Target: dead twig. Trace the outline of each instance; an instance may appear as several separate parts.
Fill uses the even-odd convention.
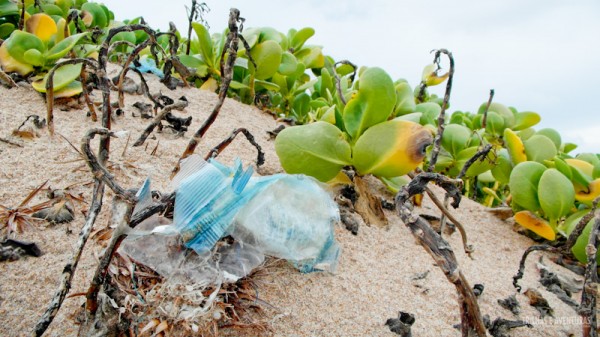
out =
[[[487,155],[492,148],[492,144],[487,144],[465,163],[463,167],[458,175],[456,179],[462,179],[470,167],[480,158],[484,160]],[[453,221],[461,234],[465,251],[468,255],[473,251],[473,247],[467,244],[466,239],[466,232],[464,228],[460,222],[456,222],[456,218]],[[440,235],[443,235],[444,229],[447,221],[446,212],[443,212],[442,216],[440,220]],[[444,200],[443,206],[447,209],[450,196],[446,193]],[[428,195],[432,195],[433,193],[430,194],[428,190]],[[434,201],[438,207],[440,206]]]
[[[240,18],[240,13],[238,9],[232,8],[230,12],[228,25],[229,30],[223,51],[228,53],[227,62],[225,65],[224,56],[221,57],[221,72],[223,76],[217,103],[215,105],[212,112],[207,119],[197,131],[189,142],[187,147],[172,172],[172,178],[179,170],[181,161],[191,155],[205,134],[216,119],[225,100],[233,74],[233,69],[237,55],[239,40],[239,33],[238,22],[242,22],[243,18]]]
[[[486,330],[475,295],[467,280],[458,267],[458,263],[449,243],[433,230],[428,222],[411,211],[412,205],[409,200],[413,195],[424,191],[428,182],[434,180],[448,192],[453,198],[452,206],[458,207],[461,196],[455,185],[442,175],[429,173],[421,173],[416,177],[396,195],[395,201],[397,210],[401,219],[411,231],[417,240],[432,257],[438,266],[444,273],[449,281],[455,285],[458,294],[458,298],[461,315],[461,328],[463,336],[486,336]]]
[[[111,239],[99,264],[86,294],[86,308],[88,315],[95,315],[98,305],[98,294],[102,285],[104,285],[109,265],[115,252],[124,238],[126,237],[126,233],[129,228],[129,224],[136,201],[135,199],[132,200],[124,194],[116,194],[113,203],[113,215],[115,230],[113,231]]]
[[[85,223],[79,235],[77,246],[70,261],[65,266],[61,275],[59,286],[45,312],[36,325],[34,329],[33,336],[42,336],[58,312],[66,296],[70,290],[73,276],[79,261],[84,247],[91,232],[97,216],[101,209],[102,205],[102,196],[104,192],[104,183],[96,178],[92,198],[91,206],[87,214]]]
[[[165,106],[163,110],[158,114],[146,128],[135,143],[132,145],[135,147],[143,145],[147,138],[166,116],[170,112],[174,109],[179,110],[184,108],[188,106],[188,100],[179,100],[172,104]]]
[[[338,93],[338,95],[341,101],[345,106],[347,103],[342,91],[341,84],[341,79],[337,73],[335,69],[335,68],[338,64],[342,64],[351,66],[353,68],[353,72],[351,76],[351,81],[353,81],[356,74],[357,66],[351,62],[347,60],[343,60],[335,63],[333,67],[333,75],[336,81],[336,86]]]
[[[17,143],[5,138],[0,137],[0,141],[8,144],[11,145],[18,147],[23,147],[23,145]]]
[[[597,337],[597,300],[598,284],[597,261],[598,237],[600,229],[600,212],[595,211],[594,222],[589,238],[588,245],[586,246],[587,262],[585,273],[585,277],[580,306],[578,311],[582,318],[582,329],[584,337]]]
[[[10,88],[19,87],[17,83],[7,74],[2,70],[0,68],[0,79],[7,83],[7,84],[9,87]]]
[[[98,82],[98,87],[102,93],[102,127],[111,130],[111,115],[110,92],[110,79],[109,79],[106,71],[108,60],[108,52],[112,38],[117,34],[121,32],[132,32],[141,30],[148,34],[150,40],[154,40],[155,32],[145,25],[136,24],[121,26],[116,28],[110,29],[106,37],[101,46],[98,57],[98,68],[97,72]],[[101,138],[99,149],[99,160],[102,165],[109,159],[110,145],[110,136],[106,135]]]
[[[445,127],[445,112],[448,106],[449,101],[452,88],[452,85],[455,68],[452,53],[445,49],[440,49],[436,51],[434,59],[434,63],[439,66],[440,61],[440,57],[442,53],[446,54],[449,59],[450,64],[449,71],[449,76],[447,82],[446,89],[440,113],[438,117],[438,130],[436,135],[434,139],[434,143],[432,151],[431,158],[428,169],[428,172],[433,172],[440,150],[441,145],[441,141]]]
[[[256,163],[258,168],[265,163],[264,153],[260,145],[256,142],[254,137],[247,129],[243,128],[238,128],[233,131],[229,137],[224,140],[208,152],[204,159],[207,160],[211,158],[216,158],[235,138],[239,133],[243,133],[246,138],[257,150],[257,156]]]
[[[593,200],[592,205],[590,212],[583,216],[578,223],[569,236],[566,242],[563,247],[563,254],[570,256],[572,256],[571,249],[575,244],[582,233],[584,229],[588,223],[594,216],[594,214],[600,202],[600,197]]]
[[[531,246],[527,248],[523,255],[519,264],[519,268],[517,274],[513,278],[513,285],[519,293],[522,288],[518,285],[518,281],[523,277],[525,268],[525,263],[527,258],[530,253],[537,251],[545,251],[553,253],[560,253],[560,250],[558,248],[547,245],[537,245]]]
[[[49,71],[48,76],[45,87],[46,91],[47,111],[47,120],[48,128],[50,135],[54,135],[53,109],[54,103],[54,75],[57,70],[62,67],[66,65],[82,64],[90,67],[96,70],[99,68],[95,60],[91,59],[83,58],[79,58],[75,59],[70,59],[62,61],[58,63]],[[82,87],[86,84],[82,82]],[[82,65],[82,67],[82,72],[84,69]]]
[[[495,93],[494,89],[491,89],[490,92],[488,101],[486,107],[484,111],[482,122],[482,128],[485,129],[487,124],[487,119],[488,111],[493,99]]]
[[[186,10],[188,15],[188,29],[186,49],[186,55],[190,54],[191,43],[192,23],[194,21],[199,21],[204,24],[208,29],[208,23],[203,19],[203,14],[208,13],[210,9],[207,4],[203,2],[198,4],[196,0],[192,0],[192,4],[191,9],[186,6]]]
[[[108,171],[99,161],[92,152],[90,146],[90,142],[96,135],[111,136],[115,136],[114,133],[104,128],[97,128],[93,129],[90,129],[82,139],[81,152],[85,155],[85,159],[94,177],[102,181],[112,190],[118,195],[121,195],[132,203],[136,198],[129,192],[124,189],[114,181],[114,177]]]

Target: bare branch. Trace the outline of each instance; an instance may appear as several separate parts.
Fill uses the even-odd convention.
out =
[[[589,238],[588,245],[586,246],[587,262],[585,273],[585,279],[582,293],[581,304],[579,308],[579,313],[582,317],[582,329],[584,337],[597,337],[597,300],[598,284],[597,261],[598,238],[600,227],[600,212],[595,211],[594,222]]]
[[[441,145],[441,141],[445,127],[445,112],[448,106],[449,101],[452,88],[452,85],[455,68],[452,53],[445,49],[441,49],[436,51],[434,61],[434,63],[439,64],[441,52],[442,53],[446,54],[449,59],[450,65],[449,72],[449,76],[447,82],[446,89],[440,113],[438,117],[438,130],[436,135],[434,139],[434,144],[429,165],[428,172],[433,172],[437,160]]]
[[[221,57],[221,72],[223,76],[217,103],[215,105],[212,112],[207,119],[197,131],[189,142],[187,147],[183,153],[172,173],[172,178],[179,170],[179,163],[184,159],[191,155],[205,134],[216,119],[225,100],[233,74],[233,69],[237,55],[239,36],[238,22],[242,22],[239,10],[232,8],[230,12],[229,21],[229,31],[223,52],[224,55],[227,50],[228,55],[226,64],[224,64],[224,56]]]
[[[417,240],[435,261],[437,266],[443,271],[449,281],[456,287],[461,315],[461,327],[463,336],[477,336],[482,337],[486,336],[486,331],[477,301],[472,289],[464,276],[458,267],[458,263],[450,245],[438,234],[433,230],[428,222],[411,211],[412,206],[409,201],[411,196],[417,193],[422,193],[429,181],[438,178],[429,174],[421,174],[411,181],[408,186],[404,186],[395,198],[396,208],[400,217],[405,224],[411,231]],[[449,193],[455,197],[453,205],[458,206],[460,199],[460,194],[453,191],[457,187],[442,180],[442,187],[447,188]],[[440,180],[448,179],[444,177]]]
[[[184,108],[188,106],[188,101],[184,100],[179,100],[173,104],[168,105],[164,107],[164,108],[153,120],[146,128],[135,143],[132,145],[135,147],[143,145],[147,138],[166,116],[170,112],[174,109],[179,110]]]
[[[258,167],[264,164],[265,161],[264,154],[260,145],[256,142],[254,137],[247,129],[243,128],[238,128],[233,131],[229,137],[224,140],[212,149],[209,152],[205,157],[205,161],[211,158],[216,158],[235,138],[240,132],[243,133],[246,138],[257,150],[257,158],[256,163]]]

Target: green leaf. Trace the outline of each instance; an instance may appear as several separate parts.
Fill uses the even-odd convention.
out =
[[[424,125],[428,124],[430,125],[437,126],[437,119],[441,111],[441,106],[436,103],[432,102],[423,102],[425,103],[420,103],[415,106],[415,111],[422,113],[420,124]]]
[[[515,116],[513,112],[508,108],[502,104],[496,102],[492,102],[489,107],[488,114],[493,111],[503,118],[504,126],[511,128],[515,123]],[[479,114],[483,114],[488,103],[483,103],[480,107],[478,111]]]
[[[535,212],[541,208],[538,198],[538,187],[540,179],[546,168],[545,166],[537,162],[531,161],[527,161],[518,164],[513,169],[510,176],[509,187],[512,195],[513,209],[515,209],[515,204],[530,211]]]
[[[568,153],[576,149],[578,146],[577,144],[569,143],[565,143],[561,145],[561,151],[564,153]]]
[[[215,68],[213,49],[213,43],[210,35],[208,31],[205,26],[201,24],[196,22],[192,22],[192,26],[199,40],[200,48],[201,55],[206,64],[211,68]]]
[[[412,113],[416,111],[416,107],[415,100],[413,94],[413,90],[407,82],[403,82],[396,84],[395,88],[396,96],[396,104],[394,110],[394,115],[399,116],[408,114]]]
[[[496,165],[491,169],[492,174],[496,180],[502,184],[508,184],[510,180],[510,176],[513,167],[507,149],[501,149],[497,152]]]
[[[53,64],[57,60],[61,58],[67,54],[78,42],[82,38],[89,34],[87,33],[81,33],[79,34],[72,35],[64,39],[58,43],[53,47],[45,53],[45,59],[47,64],[49,63]]]
[[[335,177],[343,167],[351,164],[351,150],[350,145],[346,140],[342,131],[330,123],[320,121],[311,124],[291,127],[285,129],[279,133],[275,141],[275,150],[285,171],[291,174],[301,173],[312,176],[321,181],[328,181]]]
[[[551,139],[543,135],[537,134],[524,141],[525,151],[528,159],[542,163],[546,160],[550,160],[557,155],[557,150],[554,144]]]
[[[353,148],[353,163],[355,167],[360,174],[372,174],[381,177],[392,177],[401,176],[415,169],[423,160],[425,156],[425,150],[432,142],[432,137],[430,132],[420,125],[412,122],[395,119],[394,120],[383,122],[369,128],[356,142]]]
[[[16,30],[5,42],[7,50],[11,57],[18,61],[22,63],[28,63],[24,55],[29,49],[34,49],[43,54],[45,50],[45,46],[41,39],[33,34],[18,30]]]
[[[103,28],[107,27],[109,23],[109,19],[106,12],[102,6],[96,3],[91,2],[87,2],[81,6],[81,10],[90,13],[92,17],[92,21],[88,27],[98,27]]]
[[[63,88],[67,86],[72,82],[76,80],[80,75],[82,67],[82,64],[69,64],[60,67],[55,71],[53,79],[53,87],[54,91],[58,91]],[[50,74],[46,74],[43,79],[33,82],[32,85],[35,90],[39,92],[46,93],[46,85],[49,75]]]
[[[26,62],[26,63],[30,64],[34,66],[42,66],[44,63],[44,58],[41,52],[35,49],[30,49],[25,52],[23,56]]]
[[[503,118],[497,113],[493,111],[488,111],[487,119],[486,124],[486,128],[485,128],[487,132],[496,136],[502,135],[505,128],[505,122]]]
[[[280,66],[279,65],[278,72],[281,74],[287,76],[294,74],[296,71],[298,66],[298,62],[293,54],[290,53],[286,51],[282,53],[282,54]]]
[[[570,167],[565,161],[558,157],[554,157],[554,165],[557,170],[558,170],[570,180],[572,179],[572,171]]]
[[[4,24],[0,24],[0,38],[4,39],[8,38],[11,34],[16,28],[14,24],[12,23],[2,23]]]
[[[414,112],[416,113],[412,113],[400,116],[394,119],[401,120],[411,121],[415,123],[420,123],[420,121],[422,117],[423,114],[420,112]]]
[[[347,131],[352,138],[356,139],[370,127],[387,120],[393,110],[396,100],[395,92],[392,80],[386,72],[380,68],[373,67],[367,69],[360,75],[358,92],[348,101],[343,111],[343,120]]]
[[[380,179],[392,193],[398,193],[403,186],[407,185],[410,181],[410,179],[406,176],[402,176],[398,177],[394,177],[390,178],[380,177]]]
[[[471,177],[477,176],[487,171],[492,169],[494,165],[493,162],[492,154],[491,150],[482,162],[482,160],[478,160],[473,163],[466,172],[464,176]],[[469,159],[470,160],[479,150],[479,146],[473,146],[460,151],[456,157],[456,167],[460,173],[460,171]]]
[[[303,63],[307,69],[318,68],[322,68],[325,64],[325,60],[324,56],[320,47],[306,47],[294,53],[299,62]]]
[[[517,131],[532,127],[538,124],[541,120],[540,115],[534,112],[520,112],[515,115],[515,125],[510,129]]]
[[[442,147],[451,154],[455,156],[466,147],[470,139],[471,135],[471,131],[467,128],[461,125],[455,124],[448,124],[445,128],[442,138],[441,143]]]
[[[257,89],[259,89],[263,88],[270,91],[275,92],[279,91],[280,87],[276,84],[271,82],[260,80],[256,79],[258,80],[255,80],[255,85]]]
[[[314,29],[309,27],[305,27],[295,33],[292,38],[290,42],[290,47],[294,50],[300,50],[304,45],[307,40],[315,34],[315,30]]]
[[[309,95],[305,93],[301,93],[294,98],[292,105],[292,112],[298,121],[304,121],[308,113],[311,109],[310,102],[311,100]]]
[[[281,63],[282,53],[281,46],[276,42],[272,40],[268,40],[258,44],[253,47],[250,54],[256,63],[256,67],[255,77],[260,80],[264,80],[272,77],[277,71]],[[252,71],[253,66],[250,63],[249,67]]]
[[[566,177],[556,169],[548,169],[542,173],[538,186],[538,199],[541,207],[545,214],[550,220],[551,224],[554,223],[561,218],[569,213],[575,202],[575,191],[569,179]]]
[[[59,90],[54,93],[54,98],[72,97],[76,95],[81,94],[83,90],[82,85],[80,81],[72,81],[65,87]]]
[[[562,142],[560,134],[554,129],[549,128],[545,128],[536,132],[536,135],[542,135],[547,137],[552,141],[555,146],[556,150],[559,150]]]

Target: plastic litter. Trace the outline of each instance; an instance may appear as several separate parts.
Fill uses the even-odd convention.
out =
[[[310,272],[314,270],[325,270],[334,272],[336,267],[340,249],[335,240],[333,226],[339,219],[339,212],[337,206],[331,197],[315,179],[302,175],[279,175],[262,191],[253,198],[240,210],[235,219],[235,225],[231,235],[238,241],[253,245],[266,255],[282,258],[292,262],[301,272]]]
[[[131,231],[121,246],[121,250],[136,260],[152,268],[165,277],[207,283],[233,282],[245,276],[264,262],[265,255],[286,259],[292,263],[302,272],[321,270],[335,272],[340,252],[340,248],[334,238],[334,225],[339,219],[339,211],[335,203],[319,182],[308,176],[280,174],[262,177],[252,177],[253,168],[243,169],[241,161],[237,159],[232,167],[225,166],[214,160],[207,162],[195,155],[183,162],[181,172],[174,179],[176,194],[173,224],[166,218],[155,216],[148,219]],[[138,192],[138,207],[134,208],[134,213],[151,203],[150,182],[148,178]],[[233,243],[218,240],[230,234],[234,239]]]

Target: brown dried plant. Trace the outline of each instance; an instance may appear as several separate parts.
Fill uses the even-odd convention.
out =
[[[43,220],[34,218],[33,219],[32,214],[38,211],[51,206],[55,201],[49,200],[33,206],[27,206],[30,201],[44,188],[48,181],[45,182],[29,193],[23,201],[17,207],[8,207],[0,204],[0,234],[5,233],[7,236],[13,233],[22,233],[26,230],[36,228],[35,224],[43,222]]]

